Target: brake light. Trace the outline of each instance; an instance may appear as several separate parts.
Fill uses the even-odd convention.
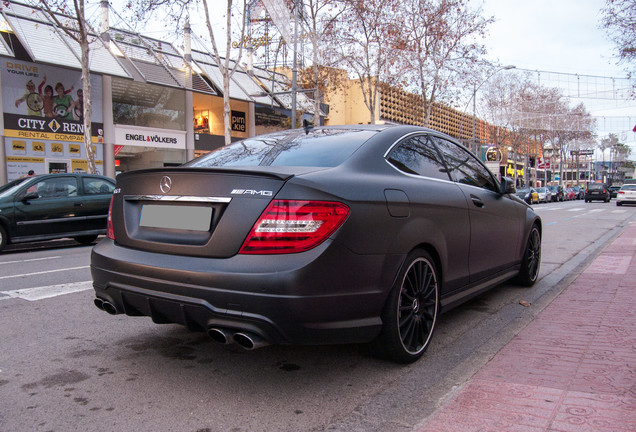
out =
[[[318,246],[340,227],[349,215],[349,207],[344,204],[336,202],[315,201],[273,200],[268,206],[255,224],[241,247],[239,254],[279,254],[303,252]]]
[[[618,191],[618,194],[625,194],[625,192],[621,190],[622,191]]]
[[[111,199],[108,212],[107,223],[107,237],[110,239],[115,240],[114,229],[113,230],[112,217],[112,210],[114,195]]]

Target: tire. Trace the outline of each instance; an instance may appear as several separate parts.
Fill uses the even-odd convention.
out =
[[[74,240],[79,243],[83,245],[87,245],[91,244],[96,240],[98,236],[96,235],[87,235],[85,236],[80,236],[74,237]]]
[[[529,287],[535,284],[538,278],[540,268],[541,256],[541,235],[538,228],[535,224],[531,230],[526,244],[519,274],[517,276],[515,281],[518,285]]]
[[[0,252],[4,249],[9,242],[9,239],[5,229],[0,224]]]
[[[398,274],[395,284],[390,293],[382,315],[383,328],[375,343],[385,356],[396,362],[403,363],[412,363],[421,357],[430,343],[435,327],[439,312],[439,290],[438,274],[434,261],[426,251],[420,250],[415,250],[408,255],[403,267]]]

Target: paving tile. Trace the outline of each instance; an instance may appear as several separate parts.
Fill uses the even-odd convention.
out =
[[[575,281],[514,338],[460,390],[458,394],[435,413],[417,432],[473,431],[548,432],[636,432],[636,258],[636,223],[632,223],[614,242],[607,247]]]

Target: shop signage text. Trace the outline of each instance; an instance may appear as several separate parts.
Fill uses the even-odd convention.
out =
[[[232,131],[242,132],[246,132],[246,116],[245,112],[231,111],[231,125]]]
[[[120,125],[115,125],[115,136],[117,145],[122,145],[148,147],[164,148],[181,149],[185,149],[186,134],[185,131],[169,130],[159,130],[150,128],[136,127],[132,127]]]
[[[126,141],[141,141],[151,143],[176,144],[178,143],[177,139],[172,137],[168,137],[156,135],[132,134],[125,134]]]

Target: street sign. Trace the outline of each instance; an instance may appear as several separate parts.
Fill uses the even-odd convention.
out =
[[[592,155],[594,154],[594,150],[573,150],[569,152],[572,156],[581,155],[587,156]]]

